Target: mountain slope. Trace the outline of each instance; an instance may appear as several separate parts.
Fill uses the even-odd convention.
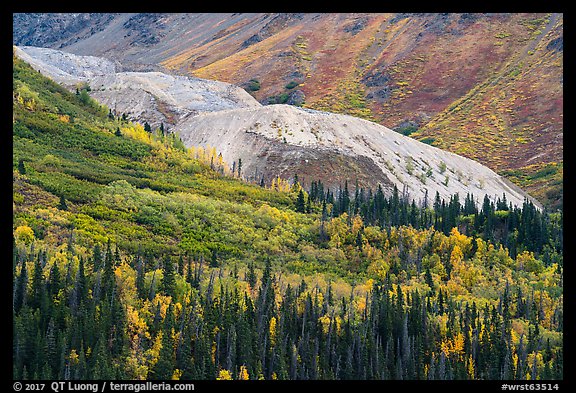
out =
[[[260,153],[261,149],[249,147],[257,140],[266,140],[272,151],[283,158],[280,174],[289,178],[292,173],[305,174],[311,181],[326,168],[322,162],[311,159],[315,151],[331,152],[346,157],[362,157],[375,164],[386,180],[382,182],[372,167],[361,167],[360,172],[363,176],[352,174],[353,178],[338,178],[339,170],[322,175],[322,182],[335,185],[347,179],[351,181],[359,176],[359,184],[373,188],[380,182],[389,193],[395,185],[400,190],[405,188],[410,197],[422,202],[427,192],[430,198],[438,192],[445,201],[458,192],[462,198],[468,193],[474,194],[479,205],[484,194],[495,200],[504,193],[513,204],[520,205],[526,196],[524,192],[486,167],[472,160],[430,146],[399,134],[375,123],[354,117],[298,108],[287,105],[271,105],[258,108],[221,111],[190,117],[178,127],[184,144],[193,145],[205,144],[218,147],[227,161],[234,157],[241,158],[247,177],[254,173],[254,180],[258,180],[257,172],[269,177],[274,174],[268,171],[267,165],[269,154]],[[284,154],[284,147],[301,149],[299,154]],[[298,162],[299,166],[293,167],[292,162]]]
[[[148,133],[140,125],[115,116],[91,98],[67,90],[13,56],[13,134],[12,373],[14,380],[190,380],[239,379],[371,379],[417,379],[546,380],[563,379],[563,260],[562,213],[540,212],[528,203],[509,211],[507,203],[484,204],[481,210],[454,200],[420,209],[395,193],[356,199],[336,214],[342,193],[333,202],[315,199],[294,183],[285,191],[252,185],[211,168],[210,156],[197,158],[170,134]],[[299,201],[309,202],[303,212]]]
[[[16,54],[49,77],[73,90],[79,86],[90,85],[92,96],[118,114],[125,113],[134,118],[145,119],[158,126],[162,123],[172,126],[181,121],[183,117],[202,112],[235,108],[260,106],[261,105],[242,89],[230,84],[191,77],[175,76],[158,72],[119,72],[117,64],[100,57],[88,56],[79,56],[65,52],[50,49],[33,47],[16,47]]]
[[[158,124],[168,121],[187,146],[215,147],[222,154],[224,161],[234,165],[241,160],[244,177],[255,182],[263,180],[269,184],[277,175],[289,180],[297,173],[306,185],[313,180],[320,180],[333,189],[340,187],[347,181],[362,187],[375,189],[380,183],[389,193],[396,187],[422,203],[426,193],[431,199],[437,192],[446,201],[457,192],[462,198],[469,193],[474,195],[479,206],[485,193],[494,201],[505,193],[509,201],[519,206],[528,195],[480,164],[411,139],[373,122],[349,116],[304,109],[286,105],[262,106],[241,89],[224,83],[169,75],[157,72],[116,72],[113,66],[105,60],[99,63],[95,57],[77,56],[49,49],[25,47],[16,49],[16,53],[31,61],[38,69],[68,85],[78,81],[91,84],[93,92],[92,96],[115,110],[115,113],[126,112],[142,121]]]
[[[386,14],[124,14],[111,16],[111,21],[88,36],[82,33],[74,43],[58,30],[52,43],[46,39],[49,29],[27,14],[17,14],[13,20],[22,32],[15,37],[15,42],[27,42],[21,37],[39,35],[47,45],[64,47],[73,53],[102,55],[139,69],[158,69],[158,65],[178,73],[225,81],[249,88],[251,79],[260,82],[252,93],[260,102],[293,103],[315,109],[363,117],[461,155],[477,160],[525,188],[549,207],[562,207],[563,103],[563,15],[558,13],[540,14],[513,13],[487,14]],[[66,15],[46,15],[45,21],[61,21]]]

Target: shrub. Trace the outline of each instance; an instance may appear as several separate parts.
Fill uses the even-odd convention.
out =
[[[252,91],[256,91],[260,90],[261,86],[260,83],[261,82],[256,79],[252,79],[248,82],[247,86],[247,90]]]
[[[410,125],[396,129],[396,131],[402,134],[403,135],[408,136],[418,131],[418,127],[414,125]]]
[[[409,174],[412,175],[414,170],[413,160],[412,157],[406,157],[406,169]]]
[[[428,137],[421,139],[420,142],[425,143],[431,145],[435,142],[435,138],[429,137]]]
[[[268,104],[285,104],[288,100],[289,96],[287,93],[283,93],[277,96],[272,96],[267,99]]]
[[[33,229],[26,225],[22,225],[22,226],[17,227],[14,232],[14,235],[17,240],[27,245],[31,244],[34,239],[34,234]]]
[[[446,171],[447,167],[446,163],[443,160],[439,165],[439,169],[441,174],[442,174]]]
[[[292,89],[297,86],[298,86],[298,83],[294,81],[290,81],[286,86],[285,84],[285,88],[288,89]]]

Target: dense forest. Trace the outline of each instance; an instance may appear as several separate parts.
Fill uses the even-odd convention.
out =
[[[388,195],[381,189],[349,191],[348,181],[338,190],[329,190],[315,180],[305,189],[296,177],[252,184],[242,181],[241,161],[230,167],[213,148],[185,148],[175,133],[137,123],[95,102],[84,85],[71,93],[13,57],[13,379],[190,379],[403,379],[448,380],[457,379],[554,380],[563,378],[563,212],[541,211],[527,200],[523,206],[511,206],[504,195],[494,203],[484,196],[454,196],[447,202],[434,195],[417,202],[397,188]]]

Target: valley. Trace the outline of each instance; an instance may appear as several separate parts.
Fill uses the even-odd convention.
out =
[[[499,391],[503,381],[524,381],[557,390],[565,388],[563,261],[562,14],[70,14],[13,14],[12,205],[12,380],[122,381],[131,384],[162,380],[222,390],[224,379],[257,390],[308,380],[321,385],[349,380],[358,388],[433,386],[441,380],[443,390],[494,386]]]

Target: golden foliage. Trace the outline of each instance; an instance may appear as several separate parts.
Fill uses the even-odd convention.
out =
[[[270,188],[272,190],[282,192],[287,192],[291,191],[292,187],[292,186],[289,181],[281,178],[278,175],[277,177],[273,179]]]
[[[217,380],[233,380],[232,376],[229,370],[223,369],[221,369],[216,379]]]
[[[273,316],[270,320],[269,326],[269,330],[271,345],[274,346],[276,345],[277,327],[277,321],[275,317]]]
[[[353,236],[357,236],[358,232],[364,227],[364,224],[362,218],[361,219],[360,215],[355,215],[352,222],[352,226],[351,231]]]
[[[32,228],[26,225],[22,225],[17,227],[14,231],[14,236],[16,240],[17,241],[21,242],[27,245],[29,245],[34,241],[35,237]]]
[[[76,351],[75,349],[72,349],[70,353],[67,357],[67,359],[69,362],[69,364],[73,366],[78,364],[79,362],[79,356]]]
[[[160,330],[154,339],[152,346],[145,352],[145,355],[148,360],[148,369],[152,368],[157,362],[159,357],[160,350],[162,347],[162,335],[164,334]]]
[[[467,363],[467,374],[469,379],[475,379],[475,374],[474,359],[473,361],[472,356],[470,353]]]
[[[171,378],[173,380],[180,380],[181,377],[183,373],[183,371],[178,369],[175,369]]]
[[[442,341],[441,345],[441,349],[447,357],[453,354],[460,357],[464,354],[464,337],[462,333],[459,333],[452,339],[447,338]]]
[[[344,213],[338,217],[332,218],[326,225],[326,231],[330,238],[329,242],[329,246],[339,248],[342,244],[349,230],[348,224],[347,223],[348,217],[347,213]]]
[[[249,374],[245,365],[241,365],[243,366],[240,366],[240,370],[238,376],[238,380],[249,380]]]
[[[371,261],[368,267],[367,272],[372,276],[374,276],[382,280],[385,279],[386,275],[390,268],[390,264],[382,257],[382,252],[378,249],[370,247],[368,255],[368,259]],[[371,252],[374,251],[374,253]]]
[[[140,317],[138,310],[130,305],[126,306],[126,319],[127,323],[126,325],[127,331],[127,335],[135,340],[141,337],[150,338],[150,335],[148,331],[148,326],[143,318]]]
[[[164,319],[170,303],[171,301],[171,297],[157,293],[155,297],[152,302],[152,304],[156,307],[160,306],[160,315],[162,319]]]
[[[457,269],[462,261],[464,256],[459,246],[455,245],[452,251],[450,258],[450,264],[454,267],[452,268]]]
[[[329,327],[331,320],[331,318],[327,315],[323,315],[318,319],[321,324],[323,333],[326,334],[328,333]]]
[[[542,262],[536,259],[533,252],[525,251],[518,254],[516,258],[516,265],[517,269],[522,270],[529,271],[527,272],[541,273],[544,269]]]
[[[132,267],[131,267],[124,261],[115,269],[116,283],[117,289],[121,300],[123,304],[128,304],[131,300],[136,299],[136,273]]]
[[[144,128],[141,124],[137,123],[131,123],[129,126],[123,127],[121,129],[122,134],[132,139],[143,142],[149,144],[153,144],[152,141],[151,134],[144,130]]]

